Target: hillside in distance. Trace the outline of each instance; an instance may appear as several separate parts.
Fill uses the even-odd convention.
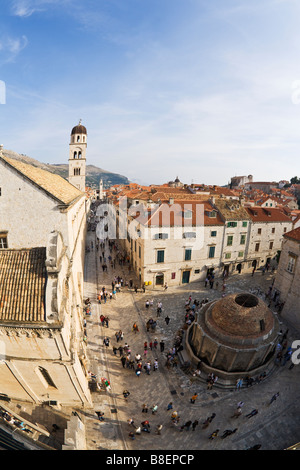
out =
[[[99,188],[99,184],[101,179],[102,179],[104,187],[108,187],[117,184],[130,184],[128,178],[122,175],[115,173],[110,172],[92,165],[86,165],[86,185],[92,188]],[[40,162],[28,156],[23,154],[19,154],[13,151],[4,149],[3,154],[9,158],[15,159],[31,165],[45,170],[59,175],[66,179],[68,178],[68,164],[48,164]]]

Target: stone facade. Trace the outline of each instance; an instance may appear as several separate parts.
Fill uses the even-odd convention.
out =
[[[274,356],[280,328],[276,316],[266,306],[262,300],[248,293],[230,294],[221,300],[211,302],[204,305],[198,315],[196,321],[192,324],[187,333],[187,341],[193,362],[202,361],[205,369],[213,371],[228,383],[236,379],[237,374],[246,374],[250,376],[256,375],[261,367],[267,367]]]
[[[284,303],[281,315],[299,330],[300,328],[300,317],[299,313],[300,295],[300,227],[299,227],[285,234],[278,268],[274,284],[273,291],[274,293],[279,292],[279,300]]]
[[[85,191],[86,169],[86,160],[87,138],[87,132],[85,127],[81,125],[81,120],[79,124],[72,129],[69,150],[69,176],[68,181],[73,185],[83,192]]]
[[[6,290],[1,290],[0,309],[0,341],[1,349],[0,380],[1,392],[15,399],[41,403],[50,400],[66,405],[77,406],[90,406],[91,398],[88,386],[88,376],[86,368],[86,352],[82,314],[83,310],[83,278],[86,226],[86,195],[61,178],[42,170],[10,160],[0,155],[0,185],[1,189],[0,208],[0,233],[5,234],[6,246],[0,252],[0,262],[2,262],[1,255],[10,250],[15,253],[15,261],[10,270],[10,283],[6,288],[20,300],[18,304],[7,300]],[[44,269],[46,274],[42,290],[35,290],[35,286],[24,278],[22,282],[17,285],[14,270],[21,275],[27,275],[17,260],[23,256],[23,252],[41,249],[45,250]],[[44,313],[37,320],[32,315],[36,300],[43,303]]]

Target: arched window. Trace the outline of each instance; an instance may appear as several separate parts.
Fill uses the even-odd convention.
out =
[[[85,141],[86,137],[84,135],[83,137],[83,141],[85,144]]]
[[[74,159],[78,158],[77,157],[77,151],[75,151],[74,154]]]
[[[74,171],[74,176],[80,176],[80,168],[75,168]]]
[[[82,153],[80,150],[78,153],[78,158],[80,159],[82,157]]]
[[[78,135],[77,140],[77,142],[80,142],[80,135]]]

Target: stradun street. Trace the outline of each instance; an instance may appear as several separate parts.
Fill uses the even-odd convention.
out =
[[[300,399],[299,379],[300,369],[297,365],[291,368],[291,360],[284,365],[274,366],[271,374],[260,382],[249,387],[223,389],[216,383],[208,390],[205,375],[201,374],[199,378],[183,371],[180,361],[167,365],[167,355],[174,346],[178,334],[185,324],[185,303],[189,297],[200,301],[204,299],[213,300],[223,297],[221,287],[210,289],[201,282],[165,289],[161,287],[146,287],[146,292],[135,292],[134,286],[137,281],[127,264],[116,263],[113,269],[108,262],[107,270],[103,270],[100,261],[101,252],[105,250],[105,258],[110,254],[108,240],[104,244],[105,248],[96,249],[96,233],[91,231],[87,233],[86,245],[89,249],[86,254],[85,271],[85,297],[91,300],[91,315],[87,315],[87,342],[90,372],[97,376],[96,382],[105,382],[109,386],[101,389],[94,387],[92,393],[94,409],[83,413],[89,450],[179,450],[245,450],[257,445],[262,450],[278,450],[287,448],[300,441]],[[226,294],[251,290],[255,293],[267,292],[275,274],[256,272],[254,276],[250,274],[235,274],[227,278]],[[287,331],[288,347],[297,338],[297,331],[283,322],[278,315],[283,333]],[[112,291],[112,281],[119,276],[123,281],[123,286],[115,295],[109,296]],[[107,301],[98,302],[98,295],[103,287],[108,291]],[[140,355],[143,365],[140,375],[136,374],[136,355]],[[121,357],[129,352],[132,365],[122,364]],[[145,420],[149,422],[151,432],[144,432],[142,424]],[[180,419],[176,426],[170,417],[175,411]],[[212,422],[203,430],[203,422],[214,415]],[[155,330],[146,325],[149,319],[156,321]],[[242,401],[241,414],[238,418],[233,416]],[[158,301],[162,303],[162,311],[158,317],[157,308]],[[151,370],[147,372],[143,367],[150,360]],[[101,322],[100,315],[108,318],[107,324]],[[121,330],[124,339],[118,339],[116,335]],[[105,413],[100,420],[95,411]],[[137,332],[132,329],[135,322],[139,328]],[[191,397],[196,394],[195,402],[191,404]],[[125,398],[123,394],[126,389],[130,395]],[[126,287],[131,279],[133,288]],[[217,436],[209,438],[215,430]],[[275,400],[270,399],[279,392]],[[126,350],[119,350],[120,345]],[[154,363],[158,369],[153,370]]]

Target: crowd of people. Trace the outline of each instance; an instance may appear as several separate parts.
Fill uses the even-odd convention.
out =
[[[112,344],[113,340],[109,341],[108,334],[103,337],[103,345],[107,350],[111,347],[114,355],[120,357],[120,370],[125,369],[133,372],[140,382],[142,376],[147,377],[163,369],[170,369],[178,367],[178,354],[183,348],[182,341],[184,329],[195,321],[203,305],[210,301],[206,295],[201,301],[190,296],[184,301],[182,323],[176,333],[171,347],[165,348],[165,343],[157,331],[162,332],[161,328],[157,329],[163,322],[167,326],[174,321],[167,315],[163,316],[164,308],[161,300],[156,301],[147,294],[147,298],[143,301],[144,305],[142,316],[137,316],[137,320],[129,325],[128,332],[134,333],[133,348],[126,342],[126,334],[120,330],[115,332],[116,344]],[[160,435],[165,428],[171,427],[176,428],[181,432],[190,430],[195,431],[198,425],[204,430],[208,428],[216,417],[215,412],[207,417],[188,419],[182,420],[179,413],[173,409],[174,405],[170,403],[165,411],[160,409],[158,404],[154,403],[151,407],[144,403],[141,412],[159,416],[159,424],[152,425],[152,419],[144,420],[136,424],[134,418],[128,418],[128,425],[130,426],[129,437],[134,440],[139,434],[154,432]],[[99,293],[97,299],[100,304],[105,304],[116,298],[117,294],[125,291],[138,292],[137,284],[131,279],[127,279],[124,275],[124,267],[130,274],[130,265],[129,258],[120,251],[116,243],[107,240],[96,245],[96,250],[101,252],[99,261],[106,262],[115,270],[118,263],[122,268],[122,275],[112,276],[111,283],[111,291],[104,286]],[[236,433],[238,429],[232,425],[232,429],[225,429],[221,432],[219,428],[212,430],[208,437],[209,441],[218,438],[224,439]],[[286,343],[286,335],[283,335],[283,340],[278,347],[277,355],[283,365],[289,360],[290,351]],[[243,413],[243,403],[239,403],[229,418],[238,419],[244,414],[245,418],[249,419],[259,414],[257,409],[249,410],[248,414]],[[237,384],[237,389],[248,387],[264,379],[266,375],[262,374],[255,379],[248,377],[241,378]],[[218,382],[218,377],[210,373],[207,378],[207,389],[211,389]],[[100,320],[101,328],[109,328],[109,315],[102,314]],[[206,287],[218,289],[218,285],[215,279],[207,279]],[[201,377],[201,360],[193,374],[193,377]],[[130,400],[130,392],[126,389],[123,394],[125,400]],[[199,397],[197,393],[191,399],[191,408]],[[278,398],[279,392],[270,399],[270,405]],[[226,290],[225,278],[223,282],[221,296]],[[144,315],[147,318],[144,325],[142,319]],[[107,249],[110,254],[105,256]],[[101,421],[105,418],[101,414]]]

